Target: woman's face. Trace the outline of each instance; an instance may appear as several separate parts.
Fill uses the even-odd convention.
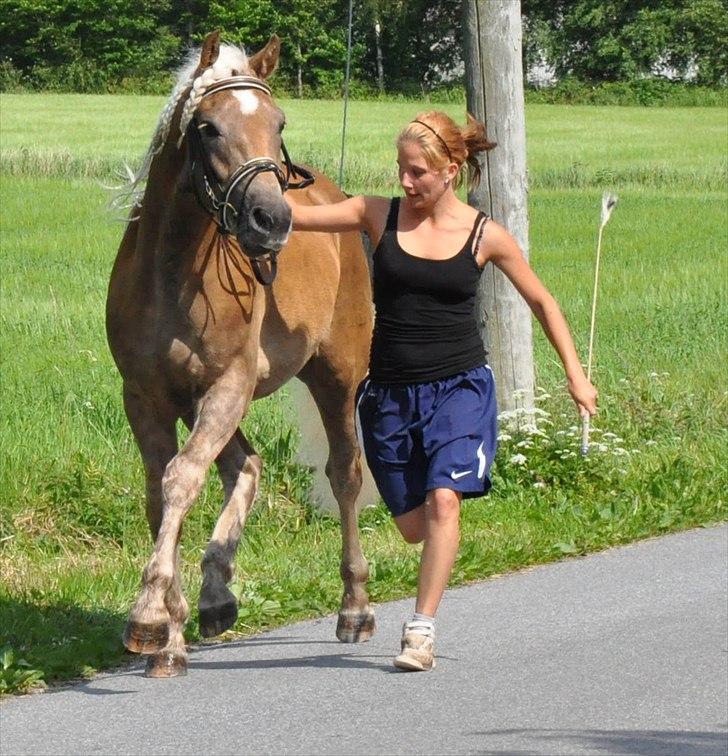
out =
[[[399,181],[409,201],[414,208],[422,209],[431,208],[451,185],[445,183],[448,178],[448,168],[434,169],[430,167],[420,148],[415,142],[405,141],[399,145],[398,150]]]

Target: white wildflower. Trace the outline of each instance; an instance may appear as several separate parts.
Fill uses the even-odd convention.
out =
[[[500,433],[497,437],[498,442],[504,442],[512,440],[512,436],[510,434],[503,432],[505,433]]]
[[[527,461],[527,457],[522,454],[515,454],[509,460],[510,464],[519,465],[524,465]]]
[[[656,441],[652,439],[649,439],[644,442],[645,447],[646,446],[652,446],[657,445],[657,442]]]
[[[530,438],[527,438],[517,443],[516,446],[519,448],[532,448],[533,444]]]
[[[533,484],[533,488],[542,489],[546,488],[546,483],[543,481],[538,481]]]

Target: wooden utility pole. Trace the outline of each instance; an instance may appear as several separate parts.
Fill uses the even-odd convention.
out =
[[[471,205],[489,214],[513,235],[528,260],[528,235],[526,149],[522,57],[521,0],[464,0],[466,84],[468,111],[486,124],[488,138],[497,143],[497,147],[481,156],[482,180],[479,188],[469,194],[468,200]],[[482,275],[480,290],[480,330],[489,353],[489,361],[496,375],[499,412],[523,412],[527,423],[531,424],[533,415],[534,378],[531,311],[505,276],[490,263]]]

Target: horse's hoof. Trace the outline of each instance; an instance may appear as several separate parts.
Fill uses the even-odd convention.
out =
[[[338,616],[336,635],[339,640],[346,643],[354,643],[368,641],[374,633],[376,625],[375,620],[374,610],[368,609],[364,611],[346,610],[341,610]]]
[[[185,655],[173,652],[161,652],[149,656],[146,663],[145,676],[153,678],[167,678],[186,675],[187,671],[187,660]]]
[[[199,626],[201,635],[206,638],[213,637],[219,635],[233,626],[237,620],[238,612],[237,600],[233,600],[218,606],[212,606],[199,609]]]
[[[125,647],[131,652],[141,654],[151,654],[159,651],[165,647],[169,641],[169,626],[167,622],[144,623],[128,620],[122,636]]]

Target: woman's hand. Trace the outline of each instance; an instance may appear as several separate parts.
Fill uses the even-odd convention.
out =
[[[583,373],[578,376],[568,378],[568,388],[572,398],[578,407],[579,413],[582,418],[595,415],[597,411],[597,404],[596,404],[598,393],[596,389]]]

